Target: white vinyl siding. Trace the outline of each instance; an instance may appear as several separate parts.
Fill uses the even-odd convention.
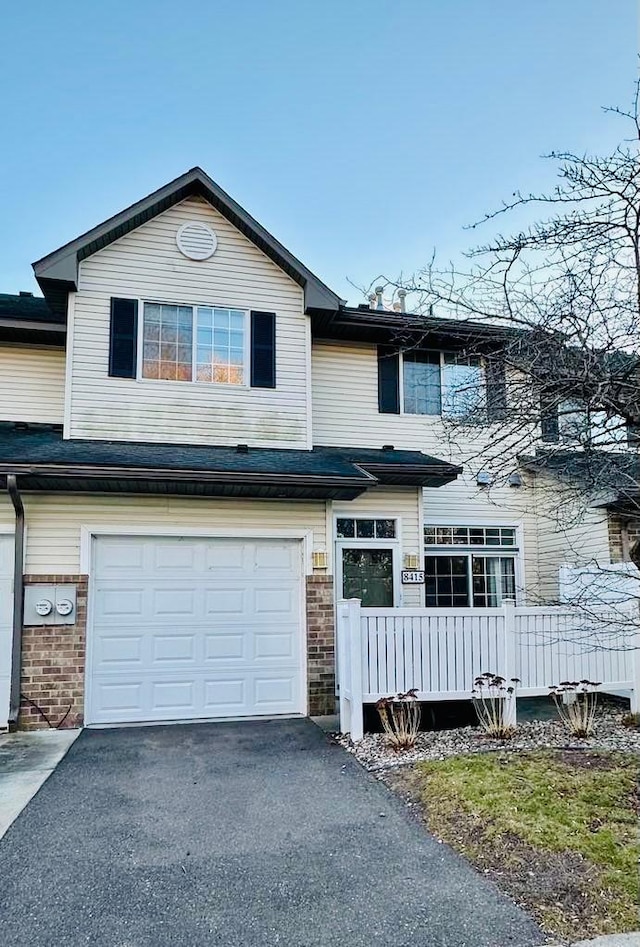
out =
[[[205,201],[193,197],[170,209],[80,263],[79,291],[74,296],[68,437],[234,445],[240,442],[259,447],[308,448],[311,443],[308,410],[308,317],[303,314],[303,290]],[[113,378],[108,377],[110,297],[119,297],[178,304],[276,312],[276,389],[256,389],[234,385],[212,385]],[[178,250],[174,239],[180,225],[194,219],[204,221],[216,232],[219,247],[210,259],[200,262],[187,259]]]
[[[63,349],[1,345],[0,350],[0,421],[21,421],[25,422],[62,424],[64,415],[65,353]]]
[[[350,502],[335,501],[333,505],[334,523],[333,530],[335,539],[335,520],[339,517],[349,517],[368,516],[374,518],[395,518],[400,522],[396,538],[398,543],[397,552],[400,558],[396,570],[397,574],[403,567],[402,557],[406,554],[420,554],[422,547],[420,536],[422,527],[421,516],[421,491],[415,488],[383,487],[376,487]],[[419,585],[400,586],[399,604],[406,606],[420,606],[423,602],[423,588]],[[390,540],[380,540],[382,546]]]
[[[239,500],[170,497],[162,499],[144,496],[51,495],[27,493],[23,495],[27,530],[26,572],[30,574],[78,574],[81,570],[81,526],[103,526],[113,531],[120,525],[125,530],[139,527],[142,534],[146,527],[155,532],[163,528],[188,531],[227,530],[230,536],[238,535],[238,530],[309,530],[313,532],[313,546],[325,549],[326,525],[325,502]],[[13,510],[10,502],[6,496],[0,507],[0,525],[12,526],[14,521]]]
[[[535,479],[535,510],[538,535],[540,593],[545,602],[556,603],[559,596],[559,570],[562,565],[603,567],[610,562],[608,515],[605,509],[588,508],[588,500],[576,491],[567,487],[561,488],[555,479],[539,473]]]
[[[312,357],[314,442],[319,445],[350,445],[378,448],[390,443],[399,449],[418,450],[440,459],[464,466],[467,458],[476,456],[480,446],[478,440],[466,442],[462,432],[452,438],[441,418],[431,415],[379,413],[377,347],[371,344],[321,342],[313,344]],[[424,520],[428,522],[516,525],[522,528],[523,539],[520,544],[526,597],[535,596],[538,564],[537,529],[530,493],[526,487],[518,489],[506,487],[494,488],[489,492],[479,487],[472,476],[463,473],[457,480],[442,487],[424,490]],[[416,593],[407,585],[404,593],[411,598]],[[405,542],[405,552],[415,551]],[[492,427],[484,429],[491,438]],[[422,556],[422,542],[417,550]],[[517,462],[514,449],[514,471]]]

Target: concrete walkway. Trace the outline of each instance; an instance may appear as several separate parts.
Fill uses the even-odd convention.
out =
[[[50,729],[36,732],[17,732],[0,736],[0,839],[5,834],[9,827],[51,774],[79,734],[77,729],[61,730]]]
[[[509,947],[534,947],[545,940],[531,920],[450,850],[430,837],[399,801],[308,720],[295,720],[84,731],[59,766],[1,841],[0,929],[3,943],[36,947],[102,947],[199,947],[204,944],[225,947],[345,947]]]

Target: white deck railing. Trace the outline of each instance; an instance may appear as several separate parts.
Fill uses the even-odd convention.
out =
[[[582,609],[567,607],[517,607],[510,601],[498,609],[455,609],[361,608],[359,600],[347,600],[338,604],[338,670],[341,730],[360,740],[363,734],[363,704],[415,688],[420,701],[469,700],[475,678],[486,671],[497,673],[506,679],[519,678],[518,697],[547,695],[550,687],[563,681],[588,680],[601,683],[601,691],[626,690],[632,692],[632,710],[640,710],[640,636],[637,613],[633,608],[616,606]]]

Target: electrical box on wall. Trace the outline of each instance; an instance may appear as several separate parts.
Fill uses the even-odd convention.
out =
[[[76,585],[26,585],[24,593],[24,626],[74,624],[76,620]]]

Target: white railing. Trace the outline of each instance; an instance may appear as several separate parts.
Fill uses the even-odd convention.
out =
[[[360,740],[363,734],[363,704],[415,688],[420,701],[469,700],[475,677],[488,671],[508,679],[519,678],[518,697],[545,696],[553,684],[584,679],[600,683],[602,691],[623,690],[632,692],[632,710],[640,711],[640,635],[637,610],[616,606],[594,607],[590,609],[563,607],[517,607],[510,601],[498,609],[455,609],[361,608],[359,600],[347,600],[338,604],[338,669],[341,730]]]

